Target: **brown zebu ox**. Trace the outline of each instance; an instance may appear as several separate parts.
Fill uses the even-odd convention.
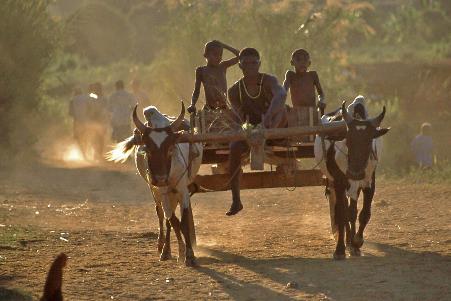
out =
[[[323,139],[318,135],[315,141],[315,158],[328,180],[329,195],[332,229],[334,233],[338,230],[337,244],[334,254],[334,259],[342,259],[346,258],[345,235],[345,228],[347,236],[346,240],[351,250],[352,255],[360,256],[360,249],[364,242],[363,235],[364,230],[370,219],[371,213],[371,205],[375,190],[375,172],[382,149],[381,140],[377,138],[387,133],[390,129],[380,129],[379,127],[385,115],[385,107],[380,115],[372,119],[368,119],[362,96],[358,96],[352,104],[353,114],[349,114],[343,101],[341,110],[343,119],[346,124],[347,128],[345,139],[338,141],[330,137]],[[362,189],[364,195],[363,206],[359,216],[359,228],[356,233],[357,205],[358,195]],[[321,122],[325,123],[330,122],[324,115]],[[351,203],[349,207],[346,195],[350,197]],[[342,121],[331,121],[335,122],[344,122]]]
[[[196,154],[196,158],[189,158],[189,143],[176,143],[180,135],[178,131],[184,120],[185,108],[182,102],[182,111],[176,120],[172,121],[152,106],[145,109],[146,118],[151,126],[142,123],[137,116],[136,107],[133,112],[133,118],[136,128],[135,135],[117,144],[115,148],[109,153],[108,159],[112,161],[125,161],[127,157],[131,155],[133,149],[138,146],[135,156],[136,167],[139,173],[150,187],[156,203],[156,210],[159,221],[158,251],[160,252],[160,260],[165,260],[171,257],[170,240],[171,225],[174,230],[178,241],[179,249],[179,259],[184,258],[187,266],[195,266],[195,259],[192,247],[195,242],[194,225],[190,201],[190,195],[188,187],[193,181],[200,167],[202,159],[202,144],[196,143],[192,145],[192,151]],[[181,223],[174,212],[178,204],[180,205],[181,215]],[[164,220],[166,220],[166,234],[164,234]]]

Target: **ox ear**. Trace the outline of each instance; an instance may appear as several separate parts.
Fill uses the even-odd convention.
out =
[[[382,136],[386,134],[390,129],[391,128],[380,128],[382,129],[377,129],[376,131],[376,135],[375,133],[374,138],[377,138]]]
[[[372,119],[371,120],[372,123],[375,127],[379,127],[381,123],[384,118],[386,112],[386,108],[387,107],[383,106],[383,109],[381,113],[376,117]]]

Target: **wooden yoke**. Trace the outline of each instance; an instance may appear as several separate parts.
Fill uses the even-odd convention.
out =
[[[314,126],[293,127],[285,128],[270,128],[272,129],[257,128],[249,130],[243,130],[230,133],[206,133],[200,134],[184,133],[179,137],[178,142],[189,142],[193,143],[198,142],[220,142],[247,141],[251,148],[251,168],[254,170],[263,170],[264,156],[264,149],[265,141],[269,139],[279,139],[284,138],[305,136],[318,134],[322,134],[324,135],[337,133],[346,129],[346,123],[339,121],[341,122],[333,122],[329,124]]]
[[[329,124],[314,126],[293,127],[287,128],[283,128],[261,129],[265,139],[277,139],[302,136],[316,134],[331,134],[346,130],[346,124],[343,122],[332,122]],[[230,142],[243,140],[247,140],[247,134],[243,131],[239,131],[232,133],[217,133],[191,134],[186,132],[181,135],[178,140],[179,143],[183,143],[190,142],[194,143],[201,142]]]

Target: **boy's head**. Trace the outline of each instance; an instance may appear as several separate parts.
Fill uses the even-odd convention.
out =
[[[123,90],[124,88],[124,82],[121,80],[117,80],[115,84],[116,90]]]
[[[421,125],[421,134],[425,136],[431,136],[431,132],[432,128],[430,123],[426,122]]]
[[[258,72],[260,65],[260,56],[258,51],[254,48],[249,48],[249,47],[241,50],[239,54],[239,67],[242,69],[243,73],[251,74],[254,73],[258,73]]]
[[[76,87],[75,87],[73,92],[74,96],[77,96],[82,95],[83,91],[82,93],[82,88],[78,86]]]
[[[309,53],[304,49],[298,49],[293,52],[291,60],[291,65],[294,66],[297,71],[307,71],[307,70],[311,63]]]
[[[218,65],[221,61],[222,59],[223,49],[222,45],[219,41],[213,40],[205,44],[204,52],[204,56],[209,64]]]

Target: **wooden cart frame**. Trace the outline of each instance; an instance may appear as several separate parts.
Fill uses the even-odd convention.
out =
[[[245,130],[240,129],[226,132],[207,132],[205,125],[205,115],[202,111],[198,114],[191,116],[192,131],[181,136],[179,141],[192,143],[199,142],[205,143],[202,164],[217,164],[227,166],[229,157],[229,144],[234,141],[246,140],[250,147],[250,171],[243,172],[240,183],[241,189],[252,189],[286,187],[324,186],[326,182],[324,177],[318,168],[307,169],[299,168],[278,168],[264,171],[265,158],[269,152],[272,157],[288,158],[286,154],[290,154],[292,160],[300,161],[307,158],[314,158],[314,135],[328,135],[343,131],[346,127],[344,123],[335,123],[324,125],[293,126],[285,128],[275,128],[269,129],[257,128]],[[222,191],[230,190],[230,175],[227,171],[222,173],[197,176],[195,182],[201,188],[201,192]],[[310,137],[301,143],[302,137]],[[266,143],[275,141],[279,143]]]

